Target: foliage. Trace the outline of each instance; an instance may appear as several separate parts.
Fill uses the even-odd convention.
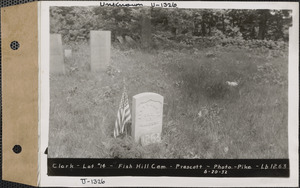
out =
[[[61,33],[65,43],[83,41],[89,41],[89,30],[110,30],[112,33],[112,41],[116,43],[121,42],[117,39],[124,40],[127,35],[143,47],[148,46],[152,48],[157,48],[161,45],[171,45],[175,43],[175,45],[199,45],[203,47],[209,47],[222,43],[230,43],[235,40],[242,45],[250,43],[254,40],[273,41],[288,41],[288,29],[291,23],[291,14],[290,10],[280,10],[216,9],[175,9],[147,8],[109,7],[51,7],[50,12],[50,23],[51,33]],[[200,44],[196,41],[201,41],[202,38],[205,44]],[[151,41],[155,41],[153,45]]]

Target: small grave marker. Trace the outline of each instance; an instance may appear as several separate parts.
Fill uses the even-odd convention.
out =
[[[62,42],[61,35],[59,34],[51,34],[50,37],[50,73],[59,73],[63,74],[65,73],[64,58]]]
[[[68,58],[72,57],[72,50],[70,49],[65,49],[65,57]]]
[[[132,131],[132,135],[136,142],[140,142],[144,146],[153,143],[157,143],[161,141],[162,124],[163,114],[163,96],[155,93],[146,92],[133,96],[133,114]]]
[[[107,66],[108,66],[110,61],[111,47],[111,31],[90,31],[90,38],[91,58],[91,70],[93,71],[97,71],[106,70]]]

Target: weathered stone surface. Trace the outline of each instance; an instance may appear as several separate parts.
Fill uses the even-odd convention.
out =
[[[133,110],[132,135],[136,142],[141,142],[143,146],[148,144],[160,142],[161,138],[162,127],[163,111],[163,96],[155,93],[146,92],[133,96]]]
[[[90,39],[91,59],[91,70],[94,71],[102,71],[106,69],[109,64],[110,60],[111,52],[111,31],[90,31]]]
[[[65,57],[68,58],[72,57],[72,50],[70,49],[65,49]]]
[[[62,42],[61,35],[59,34],[51,34],[50,37],[50,73],[58,73],[63,74],[65,73],[64,56]]]
[[[151,45],[152,40],[151,35],[152,35],[151,31],[151,27],[150,12],[150,8],[148,11],[146,8],[145,12],[146,10],[145,14],[143,14],[141,21],[141,27],[142,25],[141,32],[141,38],[142,48],[144,48],[145,49],[150,47]]]
[[[129,44],[133,44],[131,45],[135,44],[135,41],[129,36],[125,36],[125,41]]]
[[[120,44],[123,44],[124,42],[124,40],[122,36],[117,36],[119,37],[116,37]]]
[[[141,144],[144,146],[154,143],[159,143],[161,140],[161,133],[156,132],[158,133],[154,133],[143,135],[141,137]]]

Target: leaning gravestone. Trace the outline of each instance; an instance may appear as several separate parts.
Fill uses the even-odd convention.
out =
[[[50,37],[50,73],[59,73],[64,74],[65,72],[64,60],[64,56],[62,42],[61,35],[59,34],[51,34]]]
[[[91,60],[91,70],[94,71],[98,71],[105,70],[109,64],[110,60],[111,40],[111,31],[90,31],[90,40]]]
[[[133,114],[132,131],[132,135],[136,142],[140,142],[144,146],[152,143],[156,143],[161,141],[162,124],[163,114],[163,96],[155,93],[146,92],[133,96]]]

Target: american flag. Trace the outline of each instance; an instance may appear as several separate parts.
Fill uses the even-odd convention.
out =
[[[125,125],[131,118],[131,114],[128,101],[128,97],[125,86],[124,87],[124,91],[123,91],[121,100],[117,114],[117,118],[115,123],[114,132],[114,136],[115,138],[120,134],[124,133]]]

